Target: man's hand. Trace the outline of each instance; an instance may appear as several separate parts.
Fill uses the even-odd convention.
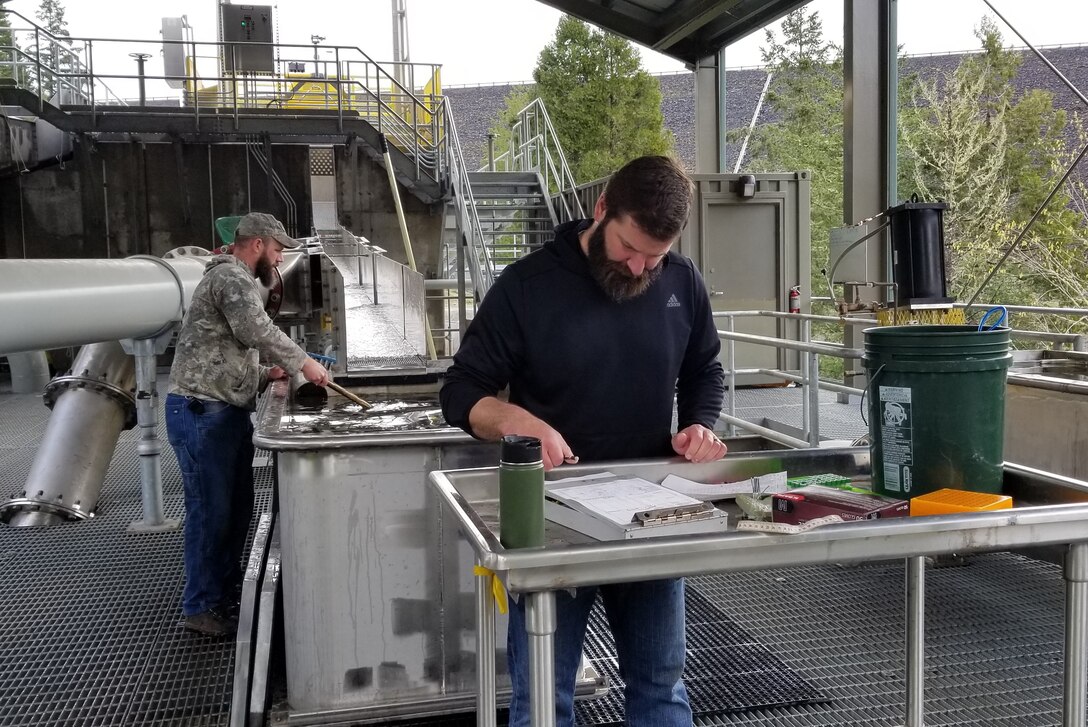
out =
[[[314,359],[307,357],[307,358],[301,370],[307,381],[316,385],[324,387],[328,384],[329,378],[328,371]]]
[[[288,376],[285,370],[279,366],[272,366],[267,373],[267,381],[273,381],[287,378]]]
[[[726,445],[710,430],[699,424],[694,424],[685,428],[672,437],[672,446],[675,452],[690,461],[696,463],[715,461],[724,457],[727,451]]]
[[[519,435],[535,437],[541,441],[543,462],[545,471],[549,471],[567,461],[574,463],[578,460],[560,433],[542,420],[518,406],[501,401],[493,397],[487,397],[478,401],[469,414],[469,422],[474,433],[482,439],[495,440],[507,435]]]

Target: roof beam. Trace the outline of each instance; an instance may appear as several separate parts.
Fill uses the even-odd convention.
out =
[[[679,19],[664,28],[662,35],[651,47],[655,50],[660,51],[670,47],[679,41],[693,34],[707,24],[721,16],[729,13],[739,4],[741,0],[692,0],[674,11]]]

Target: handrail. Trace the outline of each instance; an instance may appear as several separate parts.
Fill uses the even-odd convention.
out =
[[[575,191],[577,187],[558,136],[542,100],[536,98],[519,111],[511,128],[510,149],[495,158],[496,169],[501,165],[505,171],[537,171],[544,177],[546,195],[559,197],[563,205],[564,214],[561,222],[585,217],[585,211]],[[477,171],[488,170],[486,164]],[[551,189],[553,181],[556,187],[555,193]],[[571,197],[574,201],[573,209],[569,201]]]
[[[728,425],[728,432],[731,436],[738,427],[790,446],[802,441],[736,417],[736,375],[741,374],[762,374],[801,385],[806,391],[802,399],[802,429],[805,445],[819,446],[819,389],[861,396],[864,390],[819,379],[819,355],[829,355],[849,361],[863,359],[864,351],[835,343],[811,340],[811,326],[813,322],[831,322],[846,325],[877,326],[877,320],[857,317],[843,317],[754,309],[712,312],[713,319],[724,319],[728,329],[716,331],[725,344],[727,389],[730,393],[728,411],[723,410],[719,420]],[[737,369],[735,363],[735,343],[747,343],[803,353],[800,375],[769,368]],[[800,322],[800,341],[788,339],[742,333],[733,331],[735,319],[746,317],[767,317]],[[1009,334],[1012,340],[1043,341],[1055,346],[1068,344],[1076,351],[1088,351],[1088,335],[1012,329]],[[1009,310],[1062,315],[1088,315],[1088,310],[1073,308],[1051,308],[1031,306],[1006,306]],[[982,305],[955,304],[959,307],[987,307]]]
[[[447,148],[441,137],[443,107],[440,94],[440,68],[439,64],[379,63],[357,46],[320,46],[316,49],[333,53],[336,58],[315,60],[294,51],[315,52],[313,44],[272,44],[279,69],[290,63],[316,69],[314,73],[287,72],[262,75],[202,73],[198,66],[211,62],[218,64],[222,52],[240,44],[224,41],[198,42],[188,39],[125,40],[90,37],[56,37],[13,10],[0,10],[26,22],[8,30],[14,40],[30,32],[43,40],[33,48],[11,46],[16,82],[25,87],[27,78],[39,76],[62,89],[61,104],[89,104],[93,120],[104,105],[127,104],[106,84],[106,79],[130,82],[181,81],[181,70],[161,75],[106,72],[102,63],[95,67],[95,55],[102,56],[102,44],[109,43],[162,47],[165,43],[184,47],[186,59],[181,108],[153,107],[147,114],[197,117],[209,111],[232,113],[236,122],[244,110],[294,106],[316,115],[335,115],[341,125],[345,110],[368,120],[415,163],[417,179],[424,173],[438,182],[449,163],[443,156]],[[59,49],[49,53],[38,53],[38,47],[47,42]],[[426,74],[419,90],[416,86],[417,68]],[[69,45],[81,43],[86,62]],[[39,113],[43,111],[46,100],[39,94]],[[95,95],[96,85],[104,91]]]
[[[484,236],[476,207],[467,168],[465,163],[450,99],[447,97],[442,100],[445,110],[444,119],[447,131],[446,138],[451,147],[450,162],[450,179],[456,201],[455,209],[459,232],[463,235],[468,254],[469,268],[476,293],[481,299],[491,287],[495,279],[494,265],[489,252],[482,244]],[[465,223],[467,219],[468,225],[466,229]],[[460,238],[457,244],[462,244]]]

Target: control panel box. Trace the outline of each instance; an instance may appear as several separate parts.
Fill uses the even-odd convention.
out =
[[[267,5],[220,4],[224,44],[223,49],[224,70],[228,73],[273,73],[275,69],[273,38],[272,7]]]

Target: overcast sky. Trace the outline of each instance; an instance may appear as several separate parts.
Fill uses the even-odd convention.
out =
[[[443,64],[444,84],[476,84],[530,79],[538,54],[553,36],[560,12],[533,0],[407,0],[411,60]],[[323,44],[357,46],[377,61],[392,58],[391,0],[280,0],[272,4],[280,43],[309,44],[313,34],[324,36]],[[162,17],[186,15],[197,40],[215,41],[217,0],[112,0],[108,3],[66,0],[66,18],[72,36],[100,38],[159,39]],[[988,9],[981,0],[899,0],[899,40],[908,54],[933,53],[977,48],[973,30]],[[1088,44],[1088,2],[1084,0],[993,0],[997,8],[1034,44]],[[162,74],[161,46],[123,47],[95,43],[96,72],[135,73],[135,63],[126,54],[137,49],[152,53],[147,74]],[[727,49],[727,66],[758,65],[764,33],[756,32]],[[827,37],[841,43],[843,8],[841,0],[813,0],[809,8],[819,11]],[[651,72],[681,71],[682,63],[644,49],[644,66]],[[39,0],[12,0],[8,6],[32,19]],[[1002,25],[1007,44],[1022,44]],[[300,57],[312,57],[312,50],[299,50]]]

